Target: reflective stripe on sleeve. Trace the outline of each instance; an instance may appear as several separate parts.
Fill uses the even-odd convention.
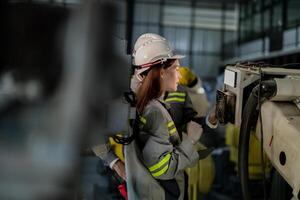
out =
[[[160,168],[161,167],[169,161],[171,157],[171,155],[169,152],[163,159],[156,164],[150,167],[149,168],[150,172],[152,172]]]
[[[160,176],[165,173],[168,169],[169,165],[166,165],[164,168],[159,171],[155,173],[152,173],[152,176],[156,177]]]
[[[171,122],[168,122],[168,127],[170,127],[174,125],[175,125],[173,121],[169,121]]]
[[[172,135],[176,132],[176,128],[174,128],[169,131],[170,135]]]
[[[167,127],[168,125],[169,134],[172,135],[177,131],[177,130],[173,121],[169,121],[171,122],[168,122]]]

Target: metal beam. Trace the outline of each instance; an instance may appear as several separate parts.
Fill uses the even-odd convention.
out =
[[[163,29],[164,14],[165,0],[160,0],[159,9],[159,34],[162,35],[164,34]]]
[[[222,1],[222,8],[221,23],[221,35],[220,33],[221,39],[221,44],[226,44],[225,43],[225,31],[226,15],[226,5],[225,1]],[[225,56],[224,46],[222,45],[221,50],[221,60],[224,60]]]
[[[127,54],[131,54],[132,47],[133,33],[134,14],[134,8],[135,0],[127,0],[126,3],[126,31],[127,49]]]
[[[196,1],[197,0],[192,0],[191,5],[192,12],[191,13],[191,20],[190,33],[189,48],[190,48],[189,55],[189,65],[192,70],[193,68],[193,64],[192,60],[193,54],[194,40],[195,23],[196,7],[195,9]]]

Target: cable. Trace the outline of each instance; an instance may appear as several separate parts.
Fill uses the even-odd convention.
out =
[[[268,98],[274,96],[276,93],[276,82],[273,80],[269,80],[265,81],[261,81],[256,87],[254,87],[247,101],[243,111],[241,126],[240,131],[238,157],[238,169],[241,182],[242,191],[243,195],[243,199],[247,200],[251,199],[249,188],[248,163],[249,141],[252,128],[256,125],[258,119],[257,110],[258,102],[263,98]],[[258,99],[258,92],[260,97]],[[259,93],[260,88],[261,90]]]
[[[112,137],[115,142],[119,144],[125,145],[129,145],[137,136],[139,132],[139,116],[137,112],[136,111],[134,119],[130,119],[129,117],[129,124],[132,129],[132,135],[115,135]],[[132,91],[128,92],[125,92],[124,95],[125,100],[129,103],[130,107],[135,107],[136,102],[135,95]]]
[[[300,67],[300,63],[290,63],[286,64],[281,65],[281,67],[286,68],[287,68],[291,67],[292,69],[296,68],[294,69],[299,69]]]
[[[130,120],[130,125],[132,129],[132,132],[133,134],[129,136],[130,135],[115,135],[112,137],[115,142],[119,144],[125,145],[129,145],[137,136],[139,132],[139,125],[138,127],[139,123],[138,118]],[[138,116],[137,114],[136,116]]]
[[[262,123],[261,108],[261,90],[262,84],[261,86],[262,78],[262,74],[261,67],[259,67],[259,73],[260,77],[259,81],[258,98],[258,106],[259,116],[260,126],[261,144],[261,148],[260,146],[261,154],[262,171],[263,173],[263,186],[264,196],[264,200],[266,200],[267,196],[266,187],[266,179],[265,170],[264,153],[263,147],[264,141],[263,127]]]
[[[121,136],[115,135],[112,137],[115,142],[119,144],[125,145],[129,145],[134,139],[134,138],[133,134],[132,136]]]
[[[251,198],[249,188],[248,166],[248,161],[249,143],[251,131],[252,126],[256,123],[255,116],[257,104],[257,97],[254,93],[254,91],[252,91],[252,92],[248,99],[244,108],[243,113],[239,136],[239,140],[238,159],[238,170],[241,183],[242,192],[244,200],[250,200]]]
[[[254,67],[255,68],[260,67],[258,68],[265,67],[271,67],[278,68],[295,69],[299,69],[300,67],[300,63],[291,63],[279,65],[269,64],[271,63],[266,63],[262,61],[258,62],[254,62],[246,61],[244,62],[239,62],[231,64],[227,64],[226,66],[237,67],[246,68],[250,68]]]

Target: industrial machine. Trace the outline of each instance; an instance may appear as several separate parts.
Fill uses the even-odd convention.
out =
[[[223,90],[217,92],[217,117],[221,123],[230,123],[234,124],[240,128],[239,141],[239,153],[238,164],[239,174],[242,186],[243,198],[247,200],[251,198],[251,193],[249,189],[248,164],[249,138],[252,130],[261,142],[264,151],[274,167],[273,182],[280,180],[280,184],[275,187],[271,186],[270,199],[299,199],[300,195],[300,178],[299,174],[300,164],[300,89],[300,71],[299,66],[295,65],[273,66],[263,63],[238,63],[234,65],[228,65],[225,69]],[[289,187],[290,192],[287,194],[285,187]]]

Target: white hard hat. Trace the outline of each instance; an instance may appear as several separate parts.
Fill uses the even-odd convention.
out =
[[[174,55],[173,50],[171,46],[167,40],[163,37],[157,34],[151,33],[148,33],[141,35],[137,40],[134,46],[133,55],[133,65],[141,67],[139,71],[139,73],[141,73],[147,70],[152,66],[159,63],[160,62],[164,62],[169,59],[180,59],[186,56],[181,55]]]

